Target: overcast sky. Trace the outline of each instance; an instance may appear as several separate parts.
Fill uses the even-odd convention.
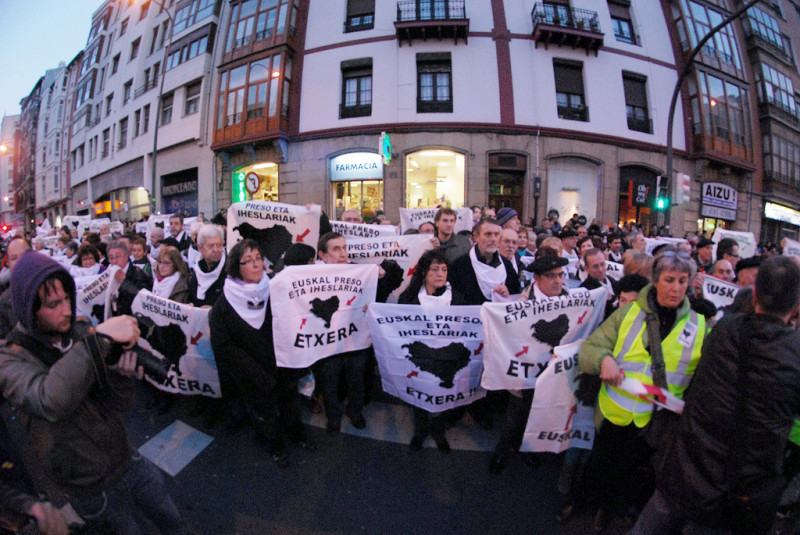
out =
[[[40,77],[50,68],[55,68],[62,61],[68,64],[84,46],[90,29],[92,13],[101,5],[102,0],[0,0],[0,116],[20,114],[19,100],[28,95]]]

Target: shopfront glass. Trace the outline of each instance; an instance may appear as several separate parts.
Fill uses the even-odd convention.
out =
[[[334,183],[335,199],[335,208],[336,219],[340,221],[342,213],[346,210],[354,209],[360,212],[364,221],[368,221],[376,216],[375,210],[383,210],[383,180],[353,180],[355,181],[339,182]]]
[[[143,188],[129,188],[115,190],[101,197],[94,202],[92,212],[95,217],[105,217],[109,218],[113,221],[137,221],[144,217],[149,217],[151,210],[150,201],[150,197],[147,191]]]
[[[245,166],[234,171],[232,184],[233,202],[243,202],[247,200],[251,200],[278,201],[278,166],[276,163],[267,161]]]
[[[587,221],[592,221],[596,216],[597,205],[598,175],[597,165],[591,162],[577,158],[569,157],[551,159],[548,163],[547,204],[548,211],[555,209],[560,213],[560,223],[563,224],[572,217],[574,213],[585,216]]]
[[[464,155],[448,150],[423,150],[406,155],[406,208],[432,208],[440,205],[452,208],[464,207],[465,191],[465,164]]]

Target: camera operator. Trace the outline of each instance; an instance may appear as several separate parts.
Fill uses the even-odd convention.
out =
[[[184,534],[185,528],[176,507],[167,492],[161,475],[153,464],[138,453],[129,443],[121,414],[132,405],[135,387],[133,377],[142,378],[143,372],[133,351],[125,351],[115,366],[108,366],[105,362],[115,345],[131,349],[140,338],[136,320],[129,316],[118,316],[98,325],[95,332],[88,323],[75,321],[75,287],[73,279],[58,262],[29,250],[20,257],[12,273],[12,304],[19,321],[0,350],[0,388],[28,433],[28,437],[45,473],[66,495],[75,511],[85,519],[88,533],[112,532],[122,534],[139,534],[135,507],[165,534]]]

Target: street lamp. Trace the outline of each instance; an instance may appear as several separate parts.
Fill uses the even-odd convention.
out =
[[[708,41],[718,32],[724,27],[747,11],[751,7],[762,0],[750,0],[738,10],[726,18],[719,24],[710,30],[698,43],[689,55],[681,72],[675,84],[670,104],[668,119],[667,131],[666,173],[667,187],[669,188],[673,179],[673,148],[672,144],[674,117],[678,97],[680,90],[694,60],[697,55]],[[659,212],[658,217],[658,223],[660,227],[664,225],[663,216],[664,212]],[[711,104],[712,107],[716,105],[716,101],[712,99]]]

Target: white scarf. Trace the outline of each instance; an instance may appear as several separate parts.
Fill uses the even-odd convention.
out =
[[[226,261],[226,254],[223,250],[223,254],[222,258],[215,269],[207,273],[202,270],[198,261],[193,268],[198,283],[197,296],[198,299],[205,299],[206,293],[209,289],[219,277]]]
[[[200,252],[191,245],[187,251],[187,262],[190,269],[193,269],[195,264],[203,257]]]
[[[75,278],[94,275],[98,274],[103,265],[98,262],[93,265],[89,267],[75,266],[71,266],[69,270],[71,275]]]
[[[476,247],[470,249],[469,255],[473,269],[475,273],[481,291],[486,299],[492,300],[492,295],[493,289],[500,285],[505,283],[507,276],[505,265],[500,258],[500,265],[495,268],[477,260]]]
[[[451,287],[449,283],[446,283],[445,290],[441,295],[429,295],[426,291],[424,284],[417,295],[421,306],[450,306],[452,297]]]
[[[256,283],[245,283],[230,276],[226,278],[223,288],[223,292],[226,298],[238,315],[254,329],[260,329],[264,323],[267,299],[269,298],[269,277],[263,271],[260,281]]]
[[[180,277],[180,272],[176,272],[169,276],[165,277],[160,280],[158,276],[155,276],[152,291],[156,296],[168,299],[170,298],[172,292]]]

